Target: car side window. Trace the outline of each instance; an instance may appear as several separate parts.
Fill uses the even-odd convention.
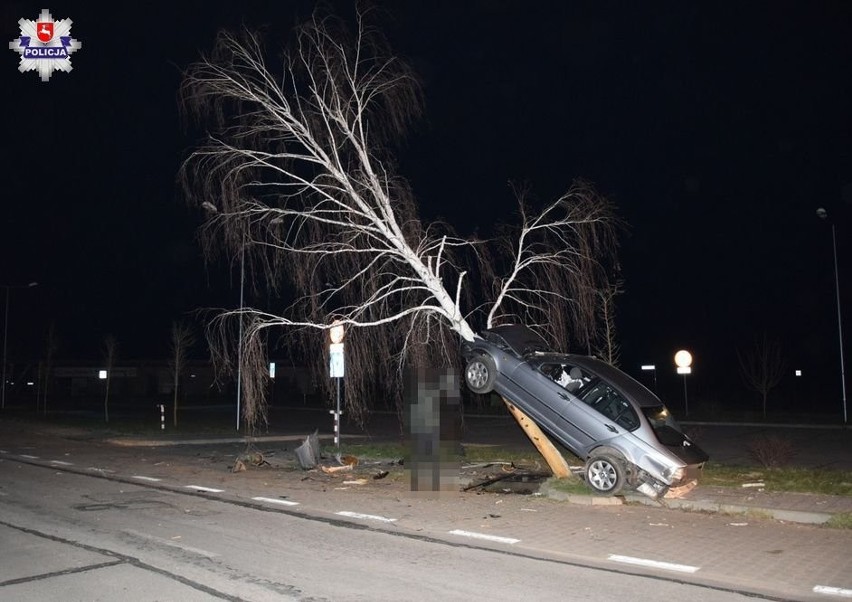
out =
[[[578,367],[567,364],[543,364],[540,368],[541,372],[571,393],[578,394],[581,389],[589,383],[590,378]]]
[[[632,407],[618,392],[605,382],[599,381],[580,398],[591,407],[620,426],[628,430],[633,430],[639,426],[639,419]]]

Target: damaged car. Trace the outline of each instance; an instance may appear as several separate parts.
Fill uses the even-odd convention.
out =
[[[474,342],[463,342],[462,353],[466,363],[464,373],[466,384],[473,392],[482,394],[495,392],[518,407],[543,430],[584,461],[585,482],[598,493],[615,496],[627,486],[653,498],[658,498],[673,490],[693,487],[708,457],[680,428],[662,401],[642,384],[610,364],[589,356],[558,353],[551,350],[539,335],[522,325],[506,325],[485,330]]]

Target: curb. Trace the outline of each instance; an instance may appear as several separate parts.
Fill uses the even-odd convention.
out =
[[[636,504],[673,509],[691,512],[700,512],[759,518],[769,518],[775,520],[803,524],[821,525],[831,520],[833,514],[827,513],[787,510],[783,509],[720,503],[708,500],[695,500],[673,499],[653,500],[643,495],[629,494],[622,496],[606,496],[574,494],[558,491],[543,487],[540,493],[549,499],[578,505],[595,506],[618,506],[628,504]]]

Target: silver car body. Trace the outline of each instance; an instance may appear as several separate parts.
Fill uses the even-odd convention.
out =
[[[598,450],[615,451],[629,463],[629,484],[634,487],[651,486],[657,496],[664,494],[669,487],[678,487],[695,479],[708,457],[680,429],[662,402],[643,385],[611,365],[592,357],[548,352],[541,338],[522,326],[504,326],[485,331],[476,341],[464,344],[462,352],[468,361],[478,354],[488,354],[495,364],[497,373],[492,390],[516,405],[542,429],[584,461]]]

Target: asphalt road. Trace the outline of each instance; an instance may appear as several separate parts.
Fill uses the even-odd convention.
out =
[[[364,523],[264,511],[195,494],[169,491],[6,460],[1,462],[0,529],[0,597],[4,600],[72,601],[79,600],[401,600],[542,599],[659,601],[664,600],[722,601],[747,600],[745,595],[687,584],[675,579],[631,575],[616,569],[582,567],[542,555],[485,549],[426,537],[406,536],[366,528]]]

